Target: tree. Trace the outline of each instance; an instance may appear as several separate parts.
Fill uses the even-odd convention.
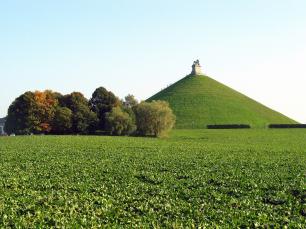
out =
[[[35,126],[39,125],[39,120],[34,116],[33,112],[33,108],[35,104],[34,96],[34,92],[25,92],[25,93],[21,95],[13,101],[11,105],[9,106],[7,118],[5,125],[5,131],[9,134],[15,133],[16,134],[28,134],[32,132]]]
[[[132,108],[136,106],[138,103],[137,99],[132,95],[131,94],[127,94],[129,95],[125,96],[125,99],[123,103],[124,107],[128,108]]]
[[[123,111],[129,114],[135,124],[136,121],[135,114],[133,110],[136,106],[138,104],[139,104],[137,100],[133,95],[129,94],[126,96],[125,97],[123,101],[122,99],[121,105],[122,105],[121,107]]]
[[[172,129],[175,123],[175,116],[172,111],[167,102],[163,101],[153,101],[151,102],[143,102],[137,105],[134,110],[135,111],[137,130],[138,134],[145,136],[149,135],[157,137],[165,134]]]
[[[48,90],[43,92],[38,91],[32,92],[26,92],[17,98],[15,100],[10,106],[8,110],[8,116],[5,129],[7,133],[25,134],[36,133],[47,133],[51,131],[52,127],[52,121],[54,117],[56,107],[58,103],[57,99],[54,96],[53,92]]]
[[[92,132],[92,129],[96,126],[98,121],[97,116],[94,112],[91,111],[88,104],[88,100],[84,97],[82,93],[78,92],[74,92],[72,93],[64,96],[61,100],[61,104],[66,107],[70,109],[72,112],[72,132],[75,133],[87,133]]]
[[[107,112],[105,119],[106,123],[106,128],[112,136],[113,135],[128,135],[132,133],[136,130],[136,127],[134,121],[130,115],[126,112],[125,112],[119,107],[114,107],[111,112]]]
[[[51,131],[52,129],[52,121],[53,121],[57,105],[58,105],[58,101],[57,99],[58,93],[55,93],[49,90],[47,90],[43,92],[37,91],[34,92],[34,96],[35,104],[33,108],[33,110],[35,117],[37,117],[39,121],[39,125],[34,127],[34,132],[39,133],[44,132],[42,133],[47,133]]]
[[[91,110],[95,112],[96,113],[99,120],[99,123],[97,129],[101,130],[105,130],[106,127],[105,124],[106,113],[111,112],[112,108],[120,106],[120,101],[111,91],[107,91],[104,87],[100,87],[96,89],[92,95],[92,97],[89,102]]]
[[[69,108],[65,107],[57,107],[54,118],[53,123],[52,133],[59,134],[67,134],[71,133],[72,123],[72,116],[73,118],[72,112]]]

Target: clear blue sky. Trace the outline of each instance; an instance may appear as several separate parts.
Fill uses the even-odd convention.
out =
[[[5,116],[9,105],[16,97],[25,91],[51,89],[65,94],[74,91],[81,91],[88,99],[96,87],[103,86],[112,91],[121,98],[130,92],[140,99],[145,99],[167,85],[176,81],[188,74],[193,60],[200,59],[204,72],[213,78],[301,122],[306,122],[306,4],[306,0],[197,0],[136,0],[105,1],[101,0],[44,0],[0,0],[0,78],[1,82],[0,99],[0,116]]]

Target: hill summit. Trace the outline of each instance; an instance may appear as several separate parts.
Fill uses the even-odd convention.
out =
[[[282,114],[275,111],[244,95],[217,81],[203,74],[200,65],[199,60],[195,60],[192,66],[192,72],[188,75],[165,89],[150,97],[147,101],[158,100],[163,100],[169,102],[170,106],[173,110],[177,118],[176,128],[204,128],[208,125],[237,124],[248,124],[255,128],[263,128],[272,123],[283,124],[291,124],[296,122]]]

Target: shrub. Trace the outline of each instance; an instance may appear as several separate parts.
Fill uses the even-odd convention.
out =
[[[105,117],[106,125],[106,130],[112,135],[128,135],[132,133],[136,130],[136,127],[132,117],[126,112],[125,112],[119,107],[114,107],[111,111],[106,114],[106,119]]]
[[[175,123],[175,116],[172,111],[167,102],[163,101],[153,101],[151,102],[143,102],[135,106],[134,110],[136,118],[137,132],[140,135],[144,136],[149,135],[157,137],[165,134],[172,129]]]

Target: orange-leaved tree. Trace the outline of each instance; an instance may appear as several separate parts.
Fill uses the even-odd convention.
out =
[[[52,129],[52,121],[54,117],[57,105],[58,105],[57,93],[55,93],[49,90],[46,90],[42,92],[40,91],[35,91],[34,94],[35,108],[34,106],[33,114],[38,118],[39,122],[39,124],[35,127],[37,132],[50,132]]]

